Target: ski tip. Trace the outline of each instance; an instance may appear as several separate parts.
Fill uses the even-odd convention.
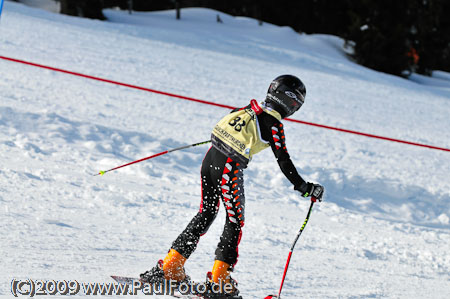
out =
[[[135,279],[131,277],[120,276],[116,275],[110,275],[111,278],[117,281],[121,282],[122,281]]]
[[[140,279],[136,277],[119,276],[115,275],[110,275],[111,278],[116,281],[120,283],[131,284],[135,282],[136,281],[140,281]]]
[[[269,295],[264,298],[265,299],[269,299],[278,298],[278,296],[274,295]]]

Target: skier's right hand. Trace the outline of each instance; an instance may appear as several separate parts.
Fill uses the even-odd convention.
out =
[[[304,197],[313,197],[319,201],[322,201],[322,197],[324,193],[324,187],[319,184],[316,184],[309,182],[308,181],[306,191],[301,195]]]

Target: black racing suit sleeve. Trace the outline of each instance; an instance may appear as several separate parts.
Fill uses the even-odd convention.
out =
[[[307,191],[307,184],[304,179],[300,176],[291,159],[286,147],[284,131],[282,123],[272,116],[264,112],[257,117],[260,124],[261,136],[264,140],[269,142],[281,170],[288,180],[294,185],[294,189],[304,193]]]

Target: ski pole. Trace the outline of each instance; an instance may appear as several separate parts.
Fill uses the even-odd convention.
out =
[[[313,206],[316,201],[316,198],[312,197],[311,198],[311,203],[305,220],[296,237],[290,249],[284,271],[281,283],[279,290],[278,296],[274,295],[270,295],[264,298],[267,299],[276,298],[280,298],[280,296],[285,279],[286,275],[289,265],[294,248],[306,225],[308,222]]]
[[[94,176],[103,175],[108,172],[116,170],[120,168],[141,162],[147,160],[166,154],[172,152],[197,146],[209,143],[212,141],[210,140],[206,141],[205,141],[184,146],[164,151],[135,161],[122,165],[116,167],[105,171],[99,171],[99,173],[92,175]]]

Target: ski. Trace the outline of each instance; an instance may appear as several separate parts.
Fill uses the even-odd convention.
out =
[[[139,278],[131,277],[119,276],[111,275],[110,277],[112,278],[119,283],[131,284],[135,281],[140,281],[140,279]]]
[[[136,290],[140,290],[146,295],[153,295],[151,294],[160,295],[165,295],[170,296],[175,298],[186,299],[204,299],[204,297],[199,296],[192,294],[182,294],[174,291],[170,291],[170,285],[165,283],[161,290],[161,286],[158,290],[153,290],[151,285],[147,283],[141,281],[140,278],[132,277],[121,276],[111,275],[110,277],[117,282],[122,284],[126,284],[131,286],[136,287]],[[147,291],[144,290],[147,286]]]
[[[174,284],[171,289],[170,282],[166,283],[161,286],[157,289],[152,289],[151,285],[147,283],[141,281],[140,278],[132,277],[121,276],[111,275],[111,278],[115,280],[116,282],[129,285],[133,287],[132,291],[136,292],[139,290],[146,295],[165,295],[170,296],[175,298],[186,299],[204,299],[206,298],[200,295],[190,294],[183,294],[178,291],[180,290],[175,291],[174,288],[178,289]],[[213,299],[244,299],[239,295],[237,296],[224,296],[216,297]],[[199,285],[202,283],[192,282],[189,284],[192,286]],[[276,296],[272,298],[277,298]]]

